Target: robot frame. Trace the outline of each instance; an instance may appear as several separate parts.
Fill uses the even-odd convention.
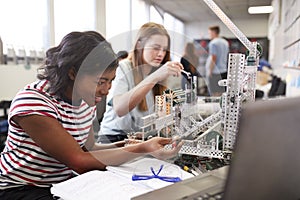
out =
[[[201,105],[198,105],[195,98],[196,94],[192,87],[185,90],[167,91],[162,95],[155,98],[155,113],[141,118],[142,126],[142,130],[150,129],[158,131],[158,136],[169,137],[173,137],[185,141],[179,153],[184,154],[223,159],[230,160],[238,130],[238,124],[241,111],[241,107],[244,102],[255,101],[255,89],[256,75],[261,49],[259,45],[255,42],[250,42],[213,1],[214,0],[203,0],[222,21],[246,47],[249,51],[248,57],[240,53],[229,54],[228,61],[228,70],[227,79],[219,81],[220,86],[226,86],[226,90],[221,97],[221,107],[218,111],[207,117],[203,118],[200,114]],[[195,80],[191,79],[191,85],[195,84]],[[143,134],[143,140],[145,139]]]

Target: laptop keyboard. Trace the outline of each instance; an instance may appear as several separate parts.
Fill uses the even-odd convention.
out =
[[[224,185],[223,183],[212,187],[205,190],[200,191],[184,198],[181,199],[184,200],[182,199],[186,200],[221,200],[223,196],[224,192]]]
[[[221,192],[216,194],[212,194],[206,193],[201,195],[193,198],[193,200],[221,200],[223,195],[223,192]]]

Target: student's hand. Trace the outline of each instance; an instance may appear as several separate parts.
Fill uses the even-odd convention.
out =
[[[148,140],[145,142],[144,143],[146,150],[146,152],[155,157],[159,159],[166,159],[171,158],[177,155],[183,144],[183,142],[180,142],[180,143],[176,145],[172,144],[172,148],[170,149],[165,149],[164,146],[172,143],[172,139],[171,138],[153,137],[152,139]]]
[[[144,141],[137,139],[127,139],[123,140],[125,141],[125,146],[131,145],[138,144],[142,143]]]
[[[170,61],[169,61],[166,63],[153,73],[150,75],[156,78],[157,82],[162,81],[169,77],[170,76],[179,77],[181,75],[181,71],[183,68],[182,64],[178,62]]]

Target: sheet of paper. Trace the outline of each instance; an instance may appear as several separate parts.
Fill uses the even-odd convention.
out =
[[[120,200],[128,200],[135,196],[151,191],[153,189],[138,183],[132,182],[127,180],[123,177],[116,174],[112,172],[106,171],[98,171],[94,170],[96,171],[91,171],[58,184],[54,184],[51,189],[51,193],[62,198],[64,200],[97,200],[101,199]]]

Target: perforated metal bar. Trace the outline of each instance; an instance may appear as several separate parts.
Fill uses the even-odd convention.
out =
[[[213,0],[204,0],[204,1],[210,8],[220,19],[231,31],[244,45],[250,52],[255,52],[256,49],[248,39],[238,28],[227,16],[218,6]]]

